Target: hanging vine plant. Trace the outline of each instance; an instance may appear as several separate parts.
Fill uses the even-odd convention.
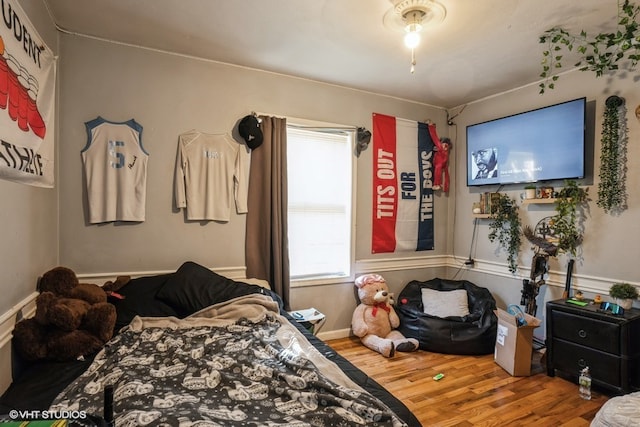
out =
[[[609,96],[605,103],[605,107],[601,141],[602,145],[600,158],[601,162],[599,177],[598,196],[597,205],[607,212],[619,212],[626,209],[627,200],[626,185],[626,166],[627,140],[626,111],[624,99],[617,96]]]
[[[491,199],[491,213],[489,226],[490,232],[488,237],[491,242],[498,241],[501,247],[507,251],[507,258],[509,271],[514,274],[517,270],[518,264],[517,265],[519,251],[521,244],[521,223],[518,211],[518,206],[515,200],[503,193],[498,193],[498,196]]]
[[[583,221],[585,217],[584,210],[588,201],[588,190],[578,186],[576,181],[572,180],[565,180],[565,186],[558,193],[556,200],[556,215],[551,218],[550,223],[558,239],[557,247],[560,252],[568,253],[575,257],[577,254],[577,248],[581,245],[583,237]]]
[[[539,43],[547,45],[541,63],[543,72],[539,75],[545,80],[539,85],[541,94],[547,89],[554,89],[555,83],[559,78],[558,73],[563,66],[564,52],[578,52],[581,56],[579,60],[575,65],[581,71],[593,71],[598,78],[606,72],[618,70],[620,62],[627,59],[631,68],[635,67],[640,60],[640,5],[631,4],[630,0],[618,1],[618,18],[616,31],[609,33],[600,33],[591,39],[583,29],[577,36],[561,28],[556,27],[546,31],[539,38]]]

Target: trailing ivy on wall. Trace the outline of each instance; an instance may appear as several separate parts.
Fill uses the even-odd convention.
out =
[[[618,1],[618,19],[616,32],[598,34],[591,39],[583,29],[577,36],[561,28],[557,27],[545,31],[543,35],[539,37],[539,43],[547,45],[541,63],[543,72],[539,75],[545,80],[539,85],[541,94],[547,89],[554,89],[555,83],[559,78],[558,73],[563,66],[564,52],[578,52],[581,56],[579,60],[575,65],[582,71],[593,71],[598,78],[606,72],[617,70],[622,60],[628,61],[631,68],[635,67],[640,60],[640,5],[633,4],[630,0]]]
[[[489,226],[490,232],[488,237],[491,242],[497,240],[501,247],[507,251],[507,258],[509,271],[515,273],[519,264],[517,264],[519,251],[521,244],[521,222],[518,211],[518,206],[515,200],[503,193],[499,193],[499,196],[491,202],[491,213]]]
[[[627,128],[625,103],[623,98],[616,96],[611,96],[606,99],[602,131],[600,165],[597,205],[607,212],[620,212],[627,208],[626,178]]]
[[[580,188],[575,180],[565,180],[565,187],[556,193],[555,204],[556,215],[544,218],[533,228],[527,225],[523,229],[524,236],[540,250],[553,257],[561,253],[569,254],[574,259],[577,255],[579,246],[582,245],[585,215],[588,208],[588,188]]]
[[[556,215],[551,218],[551,223],[555,233],[559,238],[557,245],[560,252],[568,253],[575,257],[577,254],[577,248],[582,244],[584,224],[585,212],[589,199],[588,194],[588,189],[579,187],[576,181],[572,180],[566,180],[565,185],[558,193],[556,200]]]

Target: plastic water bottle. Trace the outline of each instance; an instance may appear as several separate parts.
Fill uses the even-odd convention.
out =
[[[588,367],[586,367],[581,370],[579,378],[579,395],[582,399],[589,400],[591,399],[591,382],[592,382]]]

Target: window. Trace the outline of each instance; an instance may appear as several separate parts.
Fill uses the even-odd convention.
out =
[[[354,257],[353,242],[353,219],[352,204],[354,192],[353,180],[354,156],[352,152],[355,130],[336,127],[309,127],[289,123],[287,127],[288,212],[288,223],[290,274],[293,282],[314,284],[314,280],[321,279],[323,284],[332,279],[352,279],[352,269]]]

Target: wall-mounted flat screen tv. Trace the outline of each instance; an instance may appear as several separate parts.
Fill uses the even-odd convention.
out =
[[[496,184],[530,183],[542,181],[583,178],[585,173],[585,137],[586,97],[569,101],[481,123],[467,126],[466,131],[467,153],[467,186],[474,186]]]

